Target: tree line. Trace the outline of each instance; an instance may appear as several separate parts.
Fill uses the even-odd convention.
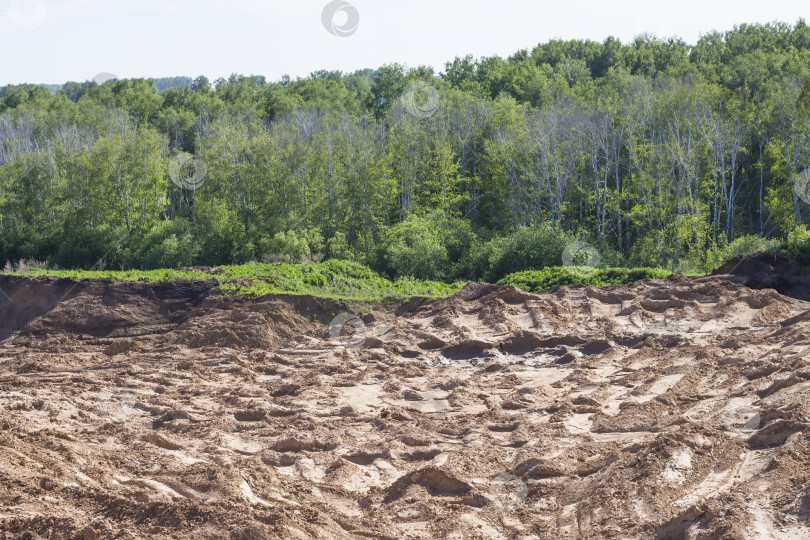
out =
[[[348,74],[320,70],[306,78],[268,82],[264,77],[236,75],[210,83],[204,76],[160,92],[152,79],[67,83],[55,95],[42,85],[16,85],[0,89],[0,260],[37,259],[62,267],[152,268],[330,257],[362,261],[388,274],[444,279],[499,278],[506,272],[554,264],[565,244],[578,240],[595,245],[604,263],[703,271],[739,246],[760,247],[794,233],[810,220],[810,204],[802,173],[810,164],[806,102],[810,104],[810,30],[802,19],[795,24],[744,25],[704,36],[694,45],[644,34],[630,42],[552,41],[504,58],[455,58],[438,75],[429,67],[408,68],[395,64]],[[204,163],[205,178],[195,190],[171,179],[169,163],[185,152]]]

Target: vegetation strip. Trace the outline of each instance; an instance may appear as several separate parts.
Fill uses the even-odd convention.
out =
[[[181,280],[198,281],[216,280],[222,293],[229,296],[244,295],[255,297],[271,294],[304,294],[326,298],[371,301],[380,301],[388,297],[405,298],[415,296],[438,298],[452,295],[463,287],[463,282],[451,284],[405,278],[393,281],[380,276],[367,267],[357,263],[346,261],[331,260],[321,263],[293,264],[278,263],[274,264],[257,263],[211,268],[191,268],[176,270],[155,270],[105,271],[29,269],[23,272],[12,272],[13,275],[48,276],[75,279],[111,279],[123,281],[142,281],[152,283],[163,283]]]

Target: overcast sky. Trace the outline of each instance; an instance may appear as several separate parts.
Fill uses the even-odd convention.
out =
[[[288,73],[294,78],[321,69],[349,71],[398,61],[409,66],[432,65],[438,73],[454,56],[505,56],[553,38],[587,38],[600,41],[611,34],[626,42],[645,30],[661,35],[679,35],[691,44],[711,29],[726,30],[737,24],[781,20],[792,24],[810,12],[806,1],[757,0],[652,2],[648,0],[573,0],[553,2],[532,0],[337,0],[340,4],[317,0],[0,0],[0,84],[28,82],[45,83],[91,80],[97,73],[108,72],[123,78],[206,74],[211,80],[234,73],[265,75],[273,81]],[[335,17],[323,16],[328,5]]]

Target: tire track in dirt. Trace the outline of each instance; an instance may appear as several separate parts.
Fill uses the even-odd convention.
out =
[[[808,538],[810,507],[810,362],[806,359],[809,303],[747,286],[731,275],[692,279],[677,276],[606,289],[567,287],[540,294],[474,283],[453,297],[403,311],[397,306],[344,305],[306,298],[217,299],[195,284],[171,290],[88,281],[78,285],[45,279],[1,283],[13,302],[31,302],[42,309],[11,308],[0,323],[7,333],[0,346],[0,536],[6,538],[88,537],[221,538],[684,538]],[[346,310],[368,315],[361,344],[331,335],[327,323]],[[69,288],[71,292],[62,302],[49,302]]]

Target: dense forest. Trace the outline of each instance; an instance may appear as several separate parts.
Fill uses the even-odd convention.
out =
[[[745,25],[705,35],[695,44],[641,34],[631,42],[551,41],[507,57],[455,58],[438,74],[430,67],[407,68],[396,63],[348,74],[323,70],[304,78],[268,82],[264,77],[235,75],[211,82],[202,76],[171,89],[146,79],[65,84],[54,94],[39,84],[0,88],[0,261],[39,260],[58,267],[148,268],[333,258],[361,261],[388,275],[440,279],[499,279],[509,272],[558,264],[566,245],[589,245],[585,263],[619,266],[650,266],[682,271],[708,270],[731,253],[768,247],[804,232],[810,216],[805,168],[810,166],[810,83],[810,28],[802,21],[791,24]]]

